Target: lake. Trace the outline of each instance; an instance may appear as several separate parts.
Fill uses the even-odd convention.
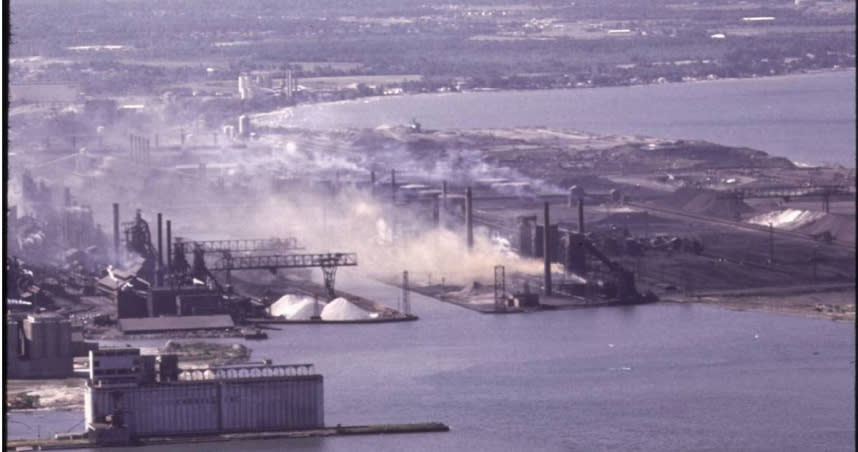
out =
[[[302,105],[256,116],[255,122],[307,128],[370,128],[385,124],[405,124],[416,118],[426,129],[473,128],[496,128],[538,126],[575,129],[603,134],[639,135],[681,139],[700,139],[728,145],[746,146],[806,164],[834,163],[854,168],[856,159],[856,109],[855,70],[750,79],[735,79],[686,83],[585,89],[480,92],[414,95],[364,99],[355,101]]]

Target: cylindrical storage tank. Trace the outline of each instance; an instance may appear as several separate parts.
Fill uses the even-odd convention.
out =
[[[238,119],[238,132],[240,136],[245,137],[249,136],[251,129],[250,117],[247,115],[240,115]]]

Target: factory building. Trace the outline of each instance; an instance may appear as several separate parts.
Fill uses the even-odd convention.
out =
[[[290,70],[281,71],[269,71],[249,73],[243,73],[238,76],[238,94],[240,99],[245,100],[250,100],[256,97],[267,95],[278,95],[287,98],[293,97],[297,89],[297,79]],[[280,81],[275,86],[275,80]]]
[[[4,357],[7,378],[61,378],[71,376],[73,372],[73,350],[71,338],[71,326],[68,320],[55,315],[30,315],[20,320],[8,319],[6,325],[6,344]]]
[[[295,430],[324,427],[323,392],[323,376],[315,373],[312,365],[274,365],[269,363],[217,366],[192,369],[179,369],[176,355],[142,356],[137,348],[102,349],[90,353],[90,376],[85,387],[85,420],[91,441],[102,444],[128,442],[135,438],[150,436],[188,435]]]

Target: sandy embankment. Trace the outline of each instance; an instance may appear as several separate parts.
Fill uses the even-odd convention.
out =
[[[19,411],[46,410],[83,410],[85,379],[81,378],[67,378],[62,379],[14,380],[6,380],[6,387],[7,403],[12,402],[16,395],[21,394],[39,397],[35,408],[25,409],[19,409]],[[13,411],[14,408],[6,408]]]
[[[855,287],[848,289],[834,289],[797,294],[788,292],[782,293],[761,291],[744,294],[718,294],[664,300],[678,302],[693,302],[712,305],[738,311],[756,311],[812,318],[821,318],[839,321],[855,321],[856,306]]]

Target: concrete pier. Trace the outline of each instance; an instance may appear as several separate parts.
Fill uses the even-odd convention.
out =
[[[140,438],[125,446],[157,446],[207,442],[220,442],[249,440],[288,439],[315,437],[358,435],[415,433],[447,432],[451,429],[446,424],[438,422],[426,422],[424,423],[339,426],[305,430],[205,435],[188,436]],[[6,450],[18,451],[29,450],[55,450],[88,449],[104,447],[117,447],[116,445],[102,446],[92,443],[81,435],[69,435],[69,439],[39,439],[11,440],[6,442]]]

